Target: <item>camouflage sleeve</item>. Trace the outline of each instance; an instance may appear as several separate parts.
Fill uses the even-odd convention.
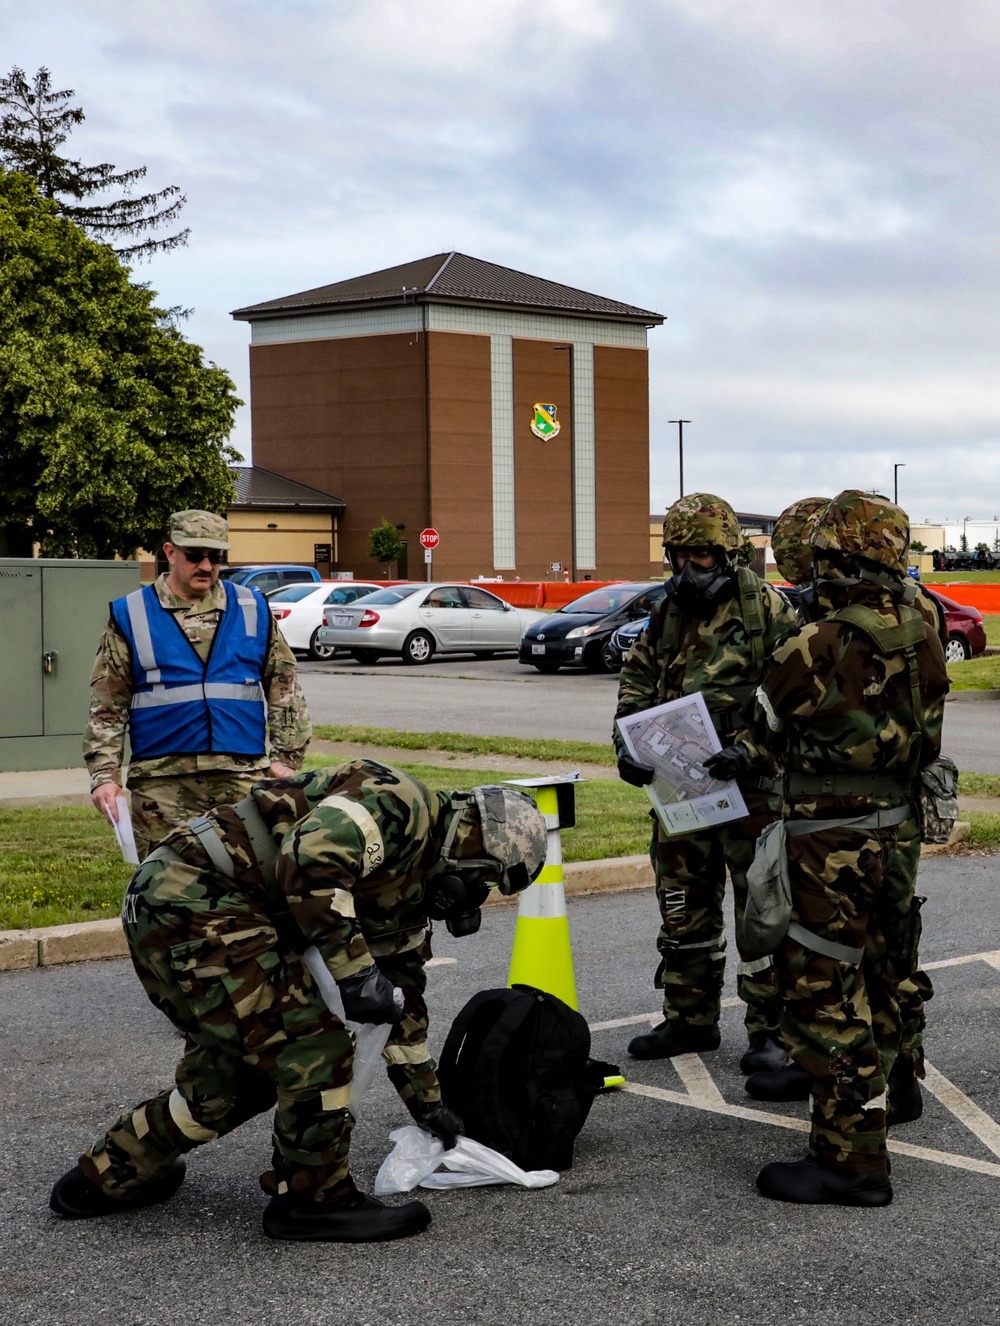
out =
[[[275,622],[270,640],[267,659],[262,680],[267,699],[267,722],[269,737],[269,754],[272,761],[277,760],[295,770],[302,769],[306,749],[312,736],[312,727],[305,698],[297,674],[294,656]]]
[[[662,663],[657,645],[662,632],[662,623],[667,601],[663,600],[655,607],[645,628],[639,635],[627,656],[620,675],[616,718],[626,716],[650,708],[657,703],[660,690]],[[615,727],[612,734],[616,749],[621,751],[622,743]]]
[[[795,610],[781,594],[765,583],[763,587],[765,619],[765,649],[768,654],[772,653],[778,644],[799,627],[801,623]]]
[[[341,807],[320,803],[286,833],[276,864],[277,880],[287,899],[293,919],[307,940],[316,946],[335,980],[340,980],[370,967],[373,961],[356,915],[354,892],[359,881],[381,862],[381,841],[370,841],[379,832],[370,814],[365,820]]]
[[[90,776],[91,790],[104,783],[113,782],[121,784],[124,746],[133,688],[133,677],[129,647],[115,623],[110,620],[99,644],[91,679],[91,696],[88,717],[83,736],[83,754]]]

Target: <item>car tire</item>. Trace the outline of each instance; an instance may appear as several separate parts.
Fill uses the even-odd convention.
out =
[[[593,673],[608,673],[615,669],[604,660],[604,644],[594,644],[585,650],[581,661],[586,671]]]
[[[613,648],[609,639],[605,643],[602,648],[601,654],[604,670],[610,673],[620,671],[622,667],[622,663],[617,653]]]
[[[479,660],[491,660],[494,656],[494,651],[474,651],[474,657]]]
[[[540,673],[551,674],[556,673],[560,668],[561,664],[559,662],[547,661],[537,661],[532,664]]]
[[[402,648],[402,656],[404,663],[411,665],[422,665],[430,662],[436,647],[433,638],[427,633],[423,631],[414,631],[405,641]]]
[[[311,636],[308,651],[309,657],[318,661],[326,661],[335,657],[337,653],[337,646],[329,645],[323,643],[318,640],[318,633],[321,628],[317,628]]]
[[[946,661],[950,663],[970,660],[972,654],[971,647],[966,637],[959,633],[950,633],[945,650]]]
[[[378,650],[371,649],[355,649],[350,651],[352,658],[357,662],[363,664],[374,664],[381,656]]]

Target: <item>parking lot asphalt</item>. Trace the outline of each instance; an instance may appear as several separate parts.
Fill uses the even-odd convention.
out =
[[[1000,913],[995,905],[996,859],[971,857],[925,861],[920,884],[927,895],[924,962],[937,964],[927,1046],[940,1099],[925,1092],[925,1116],[893,1135],[912,1149],[894,1155],[895,1203],[883,1211],[795,1207],[758,1197],[752,1180],[760,1164],[803,1154],[805,1135],[766,1118],[804,1120],[804,1106],[785,1105],[749,1118],[737,1066],[744,1039],[738,1007],[725,1007],[721,1051],[671,1064],[626,1062],[624,1044],[659,1004],[651,985],[656,905],[648,892],[570,900],[569,909],[581,1009],[594,1026],[594,1054],[624,1063],[630,1082],[655,1094],[620,1092],[598,1098],[577,1147],[576,1163],[554,1188],[533,1192],[504,1188],[426,1194],[435,1221],[424,1236],[392,1245],[356,1246],[271,1244],[261,1236],[257,1174],[269,1164],[269,1127],[264,1118],[193,1154],[183,1189],[167,1205],[104,1221],[61,1223],[45,1209],[49,1185],[118,1112],[170,1083],[180,1041],[143,994],[126,961],[102,962],[0,975],[0,1041],[5,1152],[0,1189],[0,1319],[7,1325],[201,1326],[207,1320],[254,1326],[448,1326],[455,1324],[714,1326],[718,1323],[901,1326],[997,1322],[1000,1189]],[[433,1047],[439,1047],[452,1017],[475,990],[505,983],[516,913],[506,907],[488,910],[479,936],[459,941],[437,936],[429,987]],[[367,1100],[352,1152],[357,1177],[368,1188],[404,1110],[382,1080]]]
[[[411,667],[394,658],[365,667],[350,660],[300,664],[300,674],[313,719],[317,723],[374,725],[412,731],[443,731],[609,742],[617,699],[618,674],[591,674],[573,667],[547,676],[508,657],[479,662],[471,657],[435,658],[430,665]],[[950,702],[945,706],[944,749],[964,772],[1000,773],[1000,702]]]

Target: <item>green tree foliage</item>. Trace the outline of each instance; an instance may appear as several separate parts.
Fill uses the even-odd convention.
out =
[[[378,526],[370,531],[369,540],[369,556],[379,563],[388,564],[398,561],[402,555],[404,545],[396,527],[387,517],[383,517]]]
[[[58,153],[74,127],[86,119],[82,108],[69,106],[74,89],[52,90],[50,71],[42,66],[31,81],[17,65],[0,83],[0,166],[31,176],[42,196],[55,202],[60,212],[83,228],[90,237],[112,245],[120,239],[135,240],[115,249],[120,256],[133,261],[186,244],[188,228],[169,236],[153,237],[147,232],[174,225],[186,199],[174,185],[159,191],[132,196],[133,188],[146,176],[146,166],[120,171],[111,163],[88,165]],[[121,191],[124,196],[95,202],[94,198],[111,190]]]
[[[737,553],[737,564],[741,566],[752,567],[757,550],[755,546],[749,538],[744,536],[741,546]]]
[[[186,341],[166,314],[154,306],[155,293],[128,280],[128,272],[108,246],[93,241],[38,194],[28,177],[0,173],[0,552],[28,555],[36,539],[48,556],[108,557],[158,545],[171,511],[189,507],[222,510],[232,498],[233,481],[227,465],[237,456],[227,443],[238,401],[232,380],[222,369],[204,362],[200,348]]]
[[[961,553],[967,553],[969,550],[967,535],[963,526],[963,531],[959,538],[959,545]]]
[[[926,550],[924,543],[917,541],[912,541],[910,545],[910,550],[917,553],[924,553]]]

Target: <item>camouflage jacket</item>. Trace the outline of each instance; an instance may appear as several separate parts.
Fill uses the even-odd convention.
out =
[[[273,865],[262,870],[243,821],[229,805],[208,813],[233,861],[236,882],[271,918],[287,946],[297,951],[315,944],[335,979],[342,979],[372,965],[372,957],[411,950],[422,944],[428,925],[424,900],[426,872],[438,859],[444,834],[443,815],[450,803],[449,793],[433,793],[411,776],[375,761],[358,759],[342,765],[255,784],[251,794],[279,849]],[[193,864],[213,868],[199,839],[184,825],[162,841]]]
[[[710,713],[726,720],[721,738],[723,745],[732,744],[746,727],[739,710],[748,702],[761,677],[754,666],[750,637],[745,625],[739,597],[735,594],[724,600],[708,621],[685,613],[680,616],[678,632],[670,618],[671,596],[656,605],[645,628],[625,660],[620,679],[616,719],[695,692],[702,692]],[[763,650],[765,657],[798,624],[794,611],[779,593],[763,582],[761,587],[764,622]]]
[[[751,735],[757,747],[769,750],[787,773],[885,776],[906,785],[939,754],[945,699],[949,686],[942,646],[937,631],[922,611],[925,639],[914,646],[922,713],[914,713],[909,665],[905,653],[880,654],[867,634],[847,623],[830,619],[834,609],[851,604],[873,609],[890,627],[899,625],[904,616],[891,596],[873,585],[841,590],[833,601],[824,591],[819,600],[826,615],[793,633],[776,649],[767,664],[751,720]],[[832,814],[838,801],[851,810],[864,796],[824,798],[822,813]]]
[[[271,759],[300,769],[312,731],[306,703],[295,670],[295,660],[276,623],[272,623],[267,657],[261,681],[266,695],[270,752],[258,758],[245,758],[219,753],[160,757],[129,765],[128,783],[152,777],[174,777],[223,771],[249,774],[266,769]],[[92,789],[104,782],[122,782],[122,760],[134,685],[131,655],[128,644],[112,618],[100,642],[91,679],[91,703],[83,740],[84,758],[90,773]],[[193,605],[173,595],[166,587],[163,574],[154,583],[159,602],[171,613],[202,659],[206,660],[226,599],[222,584],[218,582],[204,599]]]
[[[944,646],[948,644],[949,632],[943,604],[935,595],[922,586],[913,581],[916,591],[916,595],[912,606],[917,610],[939,638]],[[796,599],[796,611],[799,622],[804,624],[817,620],[823,616],[828,609],[829,601],[825,608],[816,596],[815,590],[811,585],[802,589],[810,596]]]

